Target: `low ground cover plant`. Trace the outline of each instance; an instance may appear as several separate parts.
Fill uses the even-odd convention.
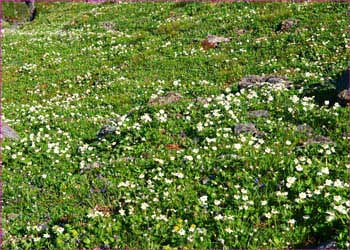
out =
[[[4,249],[108,249],[116,247],[256,248],[309,247],[331,240],[340,248],[348,248],[349,192],[349,107],[340,105],[336,98],[336,78],[347,66],[349,52],[345,3],[300,4],[196,3],[81,4],[75,3],[41,3],[36,5],[39,13],[34,22],[15,26],[5,22],[2,42],[3,56],[2,119],[19,133],[20,140],[5,139],[2,144]],[[209,34],[230,38],[214,46],[203,47],[203,41]],[[294,18],[290,27],[282,21]]]

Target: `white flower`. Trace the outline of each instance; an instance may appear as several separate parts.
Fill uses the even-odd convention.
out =
[[[54,225],[52,229],[56,232],[56,233],[61,234],[64,232],[64,228],[63,228],[59,226],[55,225],[55,227]]]
[[[346,207],[342,205],[338,205],[340,206],[334,206],[334,209],[341,213],[342,214],[346,215],[347,213]]]
[[[119,213],[120,215],[124,216],[125,214],[125,210],[121,209],[120,208]]]
[[[294,95],[290,98],[293,103],[297,103],[299,101],[299,97],[295,95]]]
[[[148,113],[144,114],[142,117],[141,115],[141,119],[145,122],[151,122],[152,120],[152,119]]]
[[[217,215],[213,218],[218,221],[223,219],[224,217],[220,214]]]
[[[299,164],[296,166],[296,170],[300,172],[303,171],[303,167]]]
[[[296,180],[296,178],[294,177],[287,177],[287,184],[286,185],[289,189],[291,187]]]
[[[233,145],[236,150],[240,150],[242,147],[242,145],[237,143]]]
[[[208,198],[205,194],[203,197],[202,195],[199,199],[202,204],[206,204],[206,203],[208,199]]]
[[[189,161],[193,161],[193,157],[191,156],[184,156],[184,160]]]
[[[182,236],[186,234],[186,231],[182,228],[178,231],[179,235],[183,235]]]
[[[43,179],[46,179],[47,177],[46,173],[45,175],[44,173],[42,176]]]
[[[203,130],[203,126],[201,122],[200,121],[197,125],[197,129],[199,132]]]
[[[321,169],[321,173],[327,175],[329,174],[329,169],[326,167],[325,167]]]
[[[221,204],[221,201],[219,200],[214,200],[214,204],[217,206]]]
[[[230,234],[234,232],[231,228],[226,228],[225,231]]]
[[[46,233],[42,236],[45,238],[50,238],[50,235],[47,233]]]
[[[290,219],[289,221],[288,219],[288,224],[294,225],[296,222],[296,220],[294,219]]]
[[[261,200],[261,205],[264,206],[268,204],[269,203],[265,200],[263,200],[262,202]]]
[[[308,195],[304,192],[301,192],[299,195],[300,200],[301,199],[305,199],[307,196]]]
[[[333,198],[335,202],[340,202],[342,198],[340,197],[342,196],[337,196],[339,195],[333,197]]]
[[[334,187],[342,187],[343,185],[342,180],[341,182],[338,178],[336,181],[334,181],[333,185],[334,183]]]
[[[325,183],[326,186],[330,186],[334,183],[332,182],[334,181],[327,179]]]
[[[184,174],[179,172],[180,173],[173,173],[171,174],[181,179],[184,178]]]
[[[142,203],[141,205],[141,209],[144,210],[145,210],[150,206],[146,203]]]
[[[286,145],[291,145],[291,141],[287,140],[286,143]]]

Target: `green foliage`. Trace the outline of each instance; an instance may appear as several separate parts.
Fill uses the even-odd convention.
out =
[[[175,3],[93,4],[71,3],[38,3],[38,15],[34,22],[22,24],[15,29],[5,26],[2,44],[3,59],[2,111],[4,120],[20,134],[21,141],[5,140],[2,144],[4,249],[60,249],[132,247],[139,248],[265,248],[306,247],[334,238],[341,249],[349,245],[347,222],[349,215],[347,172],[350,166],[348,142],[344,133],[349,131],[348,108],[335,105],[333,80],[347,64],[346,45],[350,43],[346,33],[346,4],[336,3],[309,4]],[[291,90],[270,85],[239,91],[237,84],[242,77],[252,74],[276,74],[288,76],[293,83]],[[334,144],[304,146],[309,137],[295,128],[300,124],[307,124],[313,128],[313,134],[330,137]],[[166,105],[147,105],[150,98],[164,95],[171,91],[179,93],[184,97],[178,102]],[[201,42],[209,34],[231,37],[231,41],[209,50],[202,49]],[[234,127],[240,123],[254,123],[261,134],[234,134]],[[287,32],[275,32],[281,21],[288,18],[300,19],[298,26]],[[98,140],[95,135],[103,125],[113,126],[116,132]],[[249,111],[263,109],[269,111],[269,117],[251,118]],[[330,105],[324,103],[324,98],[330,99]]]

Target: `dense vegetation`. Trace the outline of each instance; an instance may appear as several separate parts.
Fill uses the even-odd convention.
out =
[[[5,140],[2,145],[4,249],[72,249],[83,248],[106,249],[114,247],[178,247],[197,248],[232,247],[252,248],[263,247],[307,247],[333,239],[341,249],[349,246],[347,223],[350,209],[347,173],[350,167],[348,139],[349,133],[349,109],[336,103],[335,81],[349,60],[349,39],[347,35],[346,3],[298,4],[251,4],[243,3],[225,4],[177,3],[103,4],[39,3],[36,21],[15,26],[5,22],[2,45],[3,61],[2,111],[4,121],[17,131],[21,138],[17,141]],[[237,87],[241,78],[248,75],[271,75],[287,76],[293,85],[288,88],[281,82],[244,89]],[[231,37],[231,41],[208,50],[202,48],[201,42],[209,34]],[[156,100],[170,93],[182,95],[179,101],[163,105],[149,104],[149,99]],[[287,31],[277,32],[281,22],[288,18],[299,19],[297,26]],[[238,127],[253,123],[255,127],[245,134]],[[113,131],[100,138],[95,135],[104,127]],[[255,110],[264,110],[262,116],[251,115]]]

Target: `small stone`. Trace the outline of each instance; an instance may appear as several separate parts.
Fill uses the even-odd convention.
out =
[[[9,126],[5,123],[3,122],[1,125],[1,139],[3,139],[7,138],[13,140],[19,140],[20,138],[16,131],[14,130]]]
[[[311,126],[310,128],[310,126],[306,124],[301,124],[303,125],[299,125],[296,127],[296,131],[302,133],[306,134],[307,136],[311,136],[313,134],[313,130]]]
[[[217,47],[219,43],[226,42],[224,43],[230,42],[231,38],[227,38],[219,36],[212,35],[208,35],[206,39],[202,41],[202,47],[205,49],[215,48]]]
[[[183,97],[179,93],[173,92],[169,92],[164,96],[153,98],[151,98],[148,103],[148,104],[153,106],[156,105],[164,105],[174,103],[180,101]]]
[[[281,22],[280,26],[278,30],[279,31],[287,31],[297,26],[297,25],[300,21],[300,20],[292,18],[288,19],[287,19]]]
[[[106,126],[103,126],[97,134],[97,138],[99,138],[99,139],[104,137],[115,132],[118,129],[114,126],[108,125],[104,125]]]
[[[249,111],[248,113],[248,117],[254,118],[263,117],[267,117],[269,116],[269,112],[266,110],[255,110],[253,111]]]
[[[239,35],[239,36],[244,34],[247,33],[247,30],[243,29],[238,29],[234,32],[238,35]]]
[[[329,138],[324,136],[318,135],[308,140],[304,143],[304,145],[319,144],[334,144],[334,142]]]
[[[254,124],[250,123],[246,123],[244,124],[236,124],[234,128],[234,133],[237,135],[244,133],[251,133],[256,134],[260,132],[256,129],[256,128]]]
[[[107,21],[106,22],[102,22],[101,25],[101,27],[108,31],[115,31],[115,23]]]

